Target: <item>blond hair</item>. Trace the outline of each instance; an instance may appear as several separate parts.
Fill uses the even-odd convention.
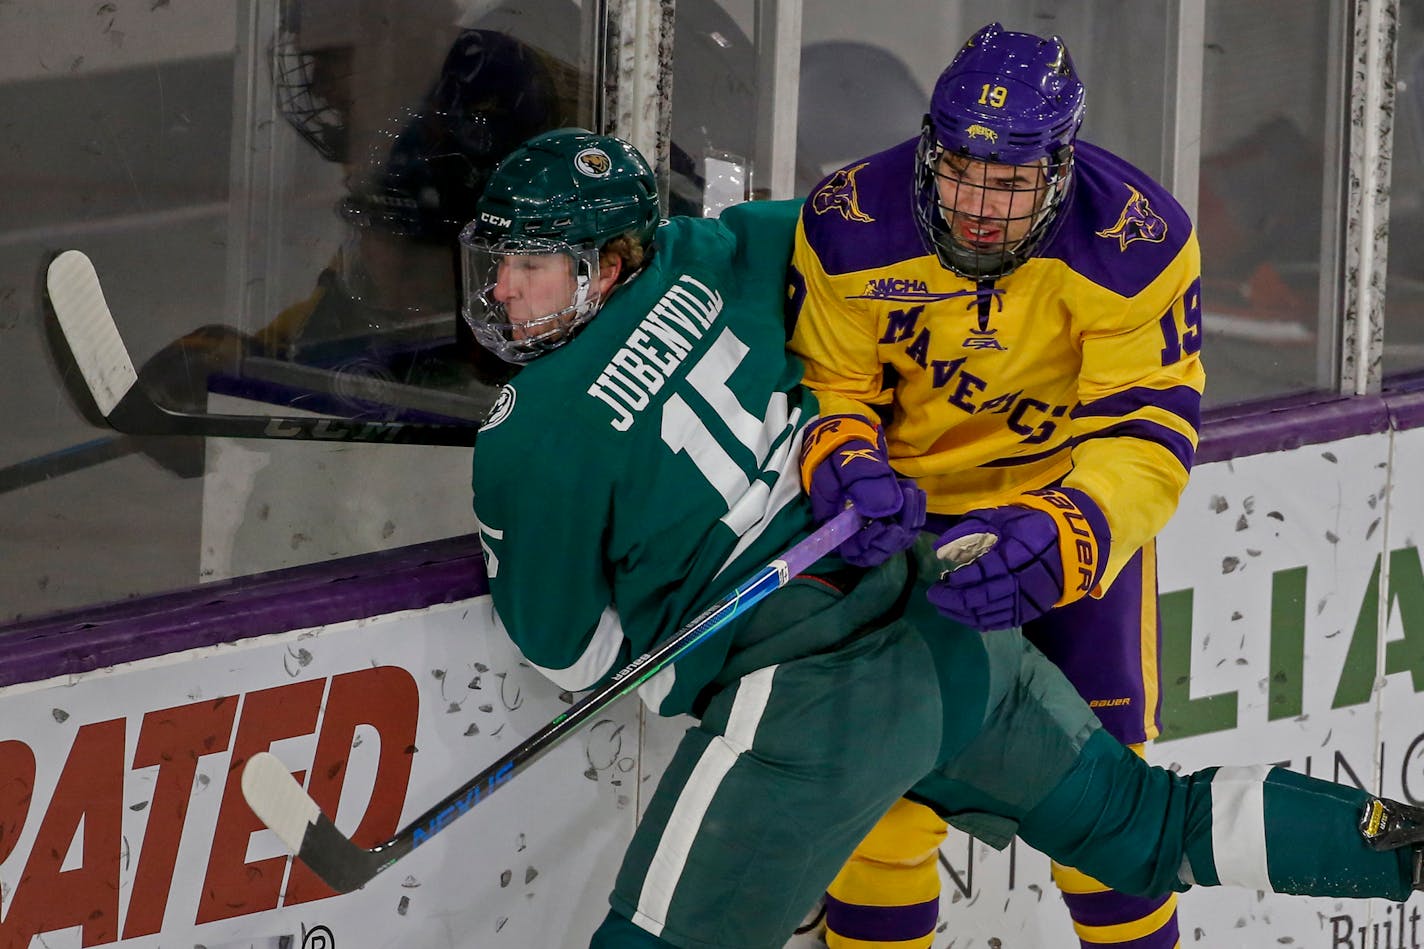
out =
[[[642,267],[646,259],[648,250],[637,236],[631,233],[625,233],[608,241],[600,250],[600,265],[610,264],[615,258],[621,262],[625,273],[630,273]]]

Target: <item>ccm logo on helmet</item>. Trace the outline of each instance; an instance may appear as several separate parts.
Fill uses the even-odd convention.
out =
[[[499,227],[508,227],[512,225],[512,219],[496,215],[489,212],[480,212],[480,221]]]
[[[591,147],[579,152],[574,159],[575,167],[584,175],[601,178],[606,176],[611,172],[612,162],[608,154],[599,148]]]

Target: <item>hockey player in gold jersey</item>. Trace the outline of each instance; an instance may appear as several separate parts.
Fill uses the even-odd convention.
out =
[[[1077,137],[1086,97],[1062,41],[1004,30],[997,22],[977,31],[938,80],[920,138],[844,166],[812,189],[798,228],[789,288],[794,326],[790,347],[805,361],[805,382],[816,392],[824,417],[809,433],[802,478],[812,497],[837,490],[823,467],[848,440],[879,446],[883,463],[922,487],[938,544],[993,544],[977,562],[934,583],[928,597],[945,616],[983,630],[1018,626],[1064,672],[1113,736],[1138,751],[1159,732],[1155,536],[1171,517],[1187,479],[1197,442],[1201,391],[1200,255],[1192,221],[1173,198],[1140,170]],[[827,893],[827,939],[832,947],[929,947],[936,923],[939,889],[936,854],[945,823],[921,803],[902,799],[869,835]],[[1054,874],[1084,946],[1170,949],[1178,944],[1175,897],[1141,898],[1116,893],[1069,868],[1055,865]],[[823,512],[850,498],[822,497]]]

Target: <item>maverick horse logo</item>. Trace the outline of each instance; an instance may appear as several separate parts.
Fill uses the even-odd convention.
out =
[[[838,211],[849,221],[864,223],[874,222],[874,218],[862,211],[859,206],[855,175],[869,163],[863,162],[853,167],[837,171],[829,179],[811,198],[812,209],[818,214],[824,214],[833,210]]]
[[[1121,250],[1125,250],[1129,243],[1139,240],[1159,243],[1165,240],[1168,229],[1167,222],[1152,210],[1146,197],[1130,185],[1125,185],[1131,194],[1116,223],[1109,228],[1096,232],[1097,236],[1109,239],[1117,238]]]

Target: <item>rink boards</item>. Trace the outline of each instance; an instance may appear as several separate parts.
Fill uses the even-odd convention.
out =
[[[269,746],[313,791],[337,801],[337,825],[372,842],[388,835],[553,717],[570,701],[536,674],[491,627],[474,540],[462,539],[274,573],[12,627],[0,642],[0,947],[361,947],[581,947],[603,913],[617,861],[683,723],[644,719],[637,702],[626,702],[357,893],[334,896],[291,861],[240,800],[237,765]],[[1424,793],[1424,575],[1417,546],[1424,519],[1424,433],[1397,417],[1380,422],[1398,429],[1199,465],[1160,546],[1167,734],[1151,750],[1152,761],[1174,767],[1273,762],[1415,800]],[[1418,900],[1400,907],[1346,900],[1299,900],[1248,892],[1196,890],[1181,898],[1182,945],[1400,949],[1420,945]],[[943,849],[944,903],[936,948],[1062,946],[1072,932],[1042,856],[1020,847],[1001,854],[954,834]]]
[[[1424,579],[1418,547],[1424,522],[1424,500],[1413,487],[1424,474],[1424,431],[1363,436],[1198,466],[1160,546],[1165,736],[1148,748],[1151,762],[1182,771],[1220,764],[1275,763],[1412,802],[1424,797]],[[1284,945],[1304,949],[1418,949],[1424,904],[1417,896],[1403,906],[1359,900],[1301,899],[1241,890],[1194,889],[1178,900],[1182,944],[1242,949]],[[978,946],[1048,947],[1066,944],[1072,925],[1051,881],[1047,859],[1024,848],[1000,855],[955,833],[944,848],[945,900],[936,948]]]

